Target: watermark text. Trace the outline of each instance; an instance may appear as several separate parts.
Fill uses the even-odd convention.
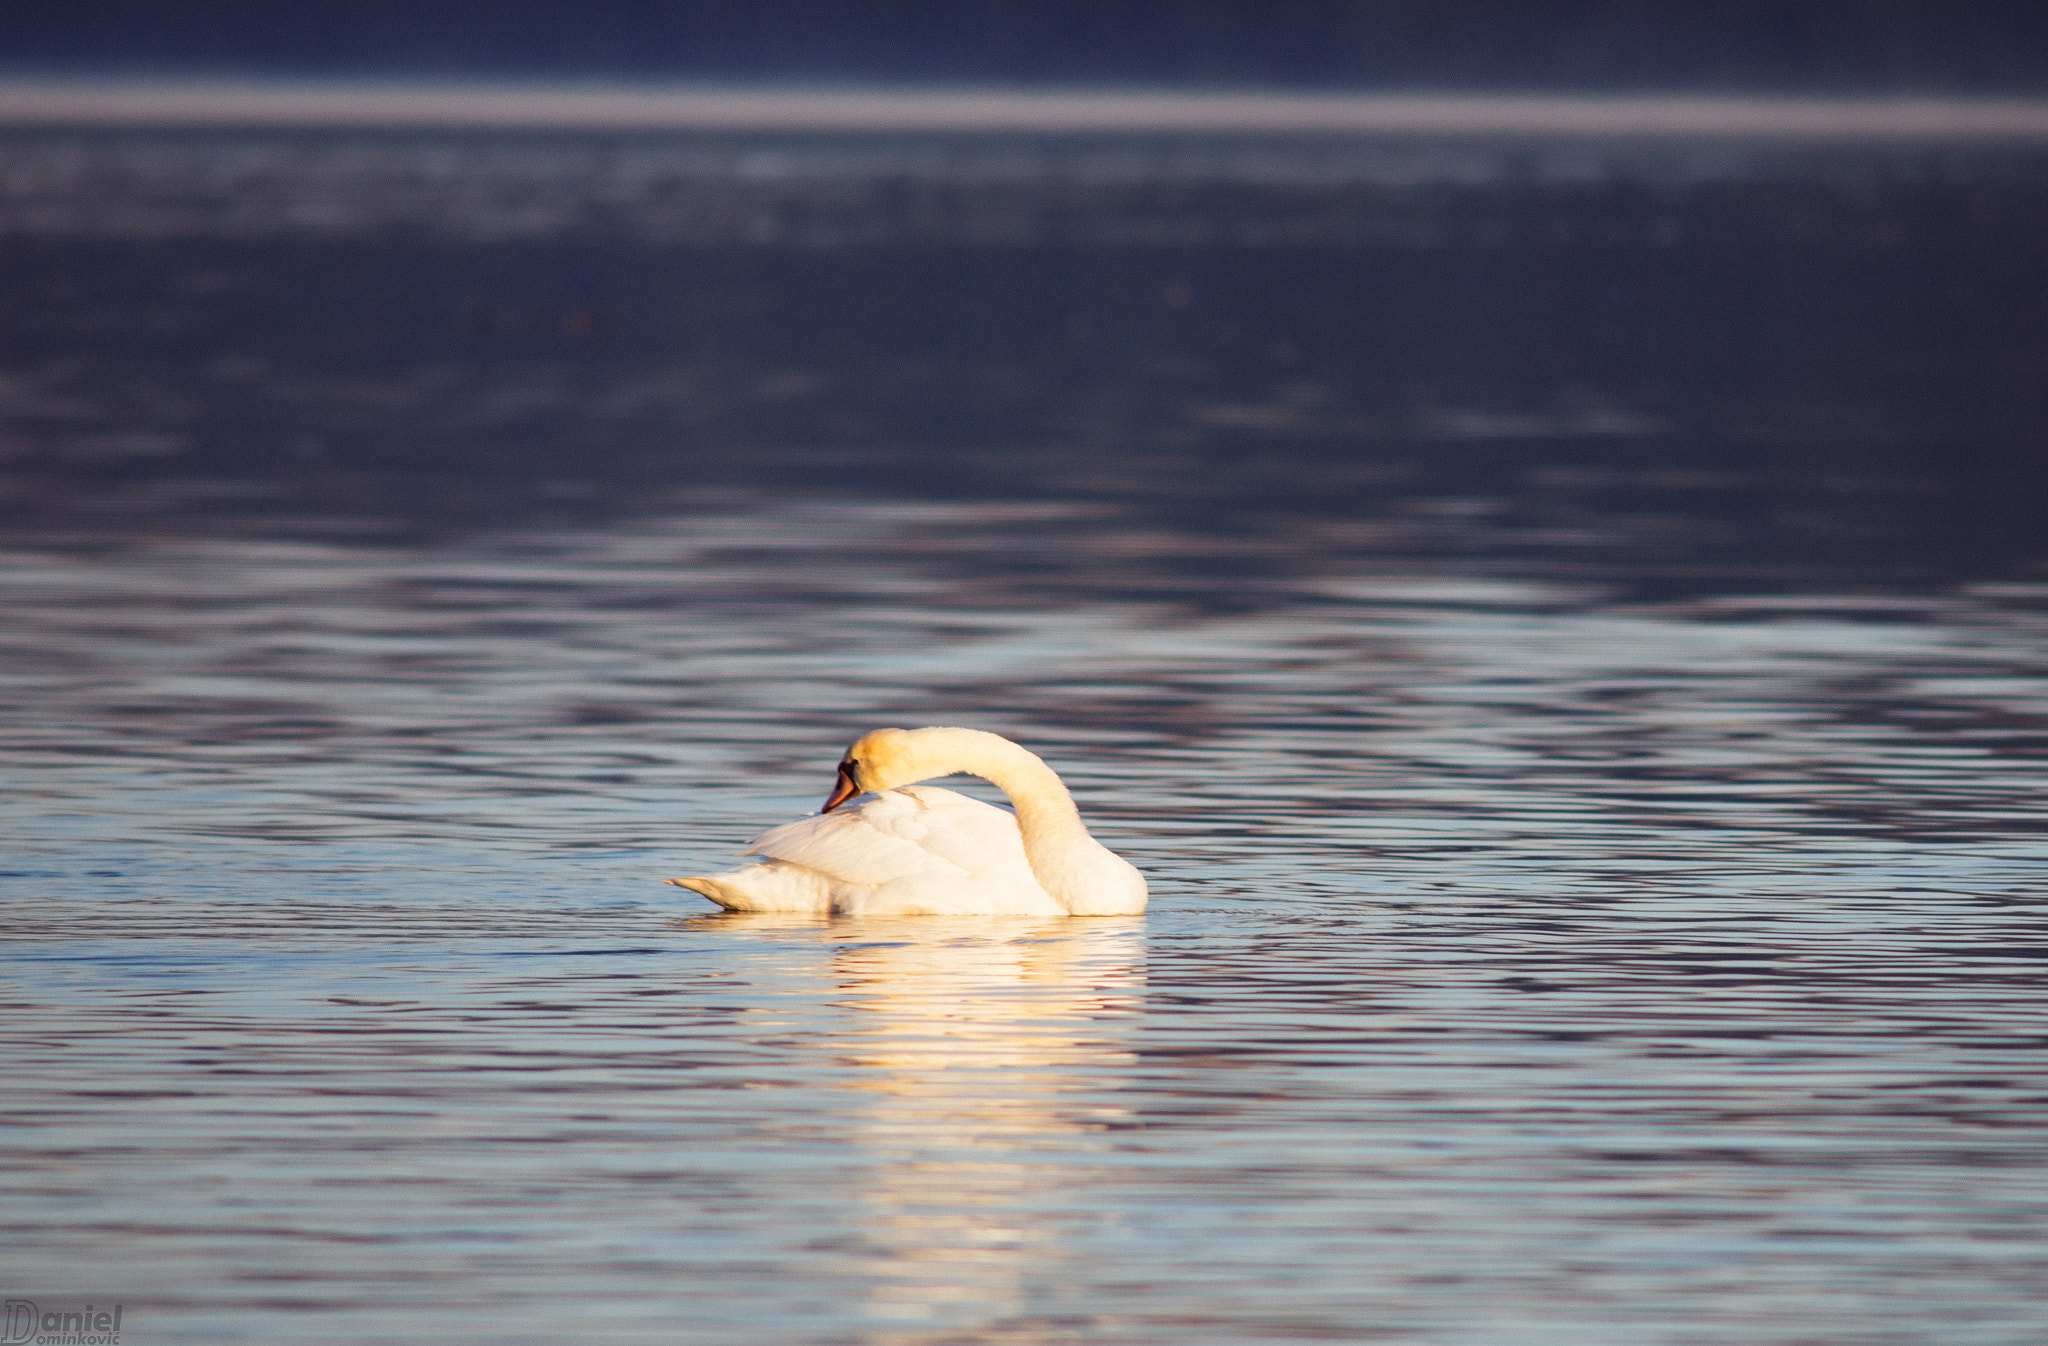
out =
[[[0,1302],[0,1346],[119,1346],[123,1305],[88,1303],[81,1305],[46,1306],[30,1299],[6,1299]]]

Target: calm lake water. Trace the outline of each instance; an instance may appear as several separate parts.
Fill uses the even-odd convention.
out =
[[[0,144],[0,492],[0,751],[6,763],[1,1290],[47,1307],[122,1304],[126,1341],[1012,1343],[2026,1343],[2048,1336],[2048,826],[2048,535],[2042,531],[2048,159],[2016,151],[1827,154],[1509,146],[794,144],[99,136]],[[1038,749],[1066,775],[1097,834],[1151,877],[1153,909],[1135,919],[808,921],[724,915],[657,879],[720,865],[758,830],[817,808],[844,744],[870,727],[930,722],[995,728]]]

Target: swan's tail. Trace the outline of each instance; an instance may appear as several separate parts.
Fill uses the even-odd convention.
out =
[[[830,882],[817,872],[771,859],[712,876],[697,876],[665,880],[670,884],[695,891],[724,908],[735,911],[830,912],[833,908]]]
[[[667,878],[663,882],[697,892],[720,906],[730,910],[744,909],[737,900],[721,893],[721,886],[716,879],[706,877]]]

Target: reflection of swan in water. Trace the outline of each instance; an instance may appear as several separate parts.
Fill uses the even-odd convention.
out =
[[[922,918],[810,926],[832,950],[819,971],[833,988],[840,1028],[816,1040],[820,1068],[848,1093],[841,1137],[857,1154],[862,1249],[857,1254],[871,1329],[860,1339],[881,1346],[925,1346],[1033,1317],[1040,1288],[1070,1274],[1071,1242],[1106,1218],[1095,1178],[1105,1171],[1075,1157],[1107,1148],[1106,1131],[1128,1120],[1119,1099],[1135,1056],[1128,1041],[1143,1003],[1143,922],[1132,919],[1087,922]],[[789,917],[726,917],[718,923],[781,924]]]
[[[1090,837],[1068,792],[1056,773],[1035,755],[998,735],[970,729],[875,730],[852,745],[839,767],[837,783],[819,815],[775,828],[755,840],[748,850],[767,859],[721,874],[667,880],[733,910],[858,915],[1129,915],[1145,909],[1147,885],[1136,869]],[[1017,809],[1015,815],[954,792],[911,783],[957,773],[979,775],[1003,789]],[[877,796],[857,809],[833,811],[863,790]]]

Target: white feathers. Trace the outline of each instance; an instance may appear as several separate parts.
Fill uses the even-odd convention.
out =
[[[803,911],[848,915],[1066,914],[1066,910],[1037,881],[1028,863],[1017,821],[1011,813],[941,787],[913,786],[877,794],[865,803],[785,824],[760,835],[743,854],[761,854],[767,861],[713,876],[675,881],[734,911]]]
[[[1142,874],[1090,837],[1067,790],[1049,766],[1021,746],[983,730],[937,728],[875,730],[849,747],[824,813],[764,832],[746,852],[767,857],[758,863],[714,875],[669,880],[732,910],[887,915],[1127,915],[1143,912],[1148,895]],[[957,773],[975,774],[998,785],[1017,808],[1016,815],[950,791],[911,783]],[[871,796],[859,806],[836,807],[858,788]]]

